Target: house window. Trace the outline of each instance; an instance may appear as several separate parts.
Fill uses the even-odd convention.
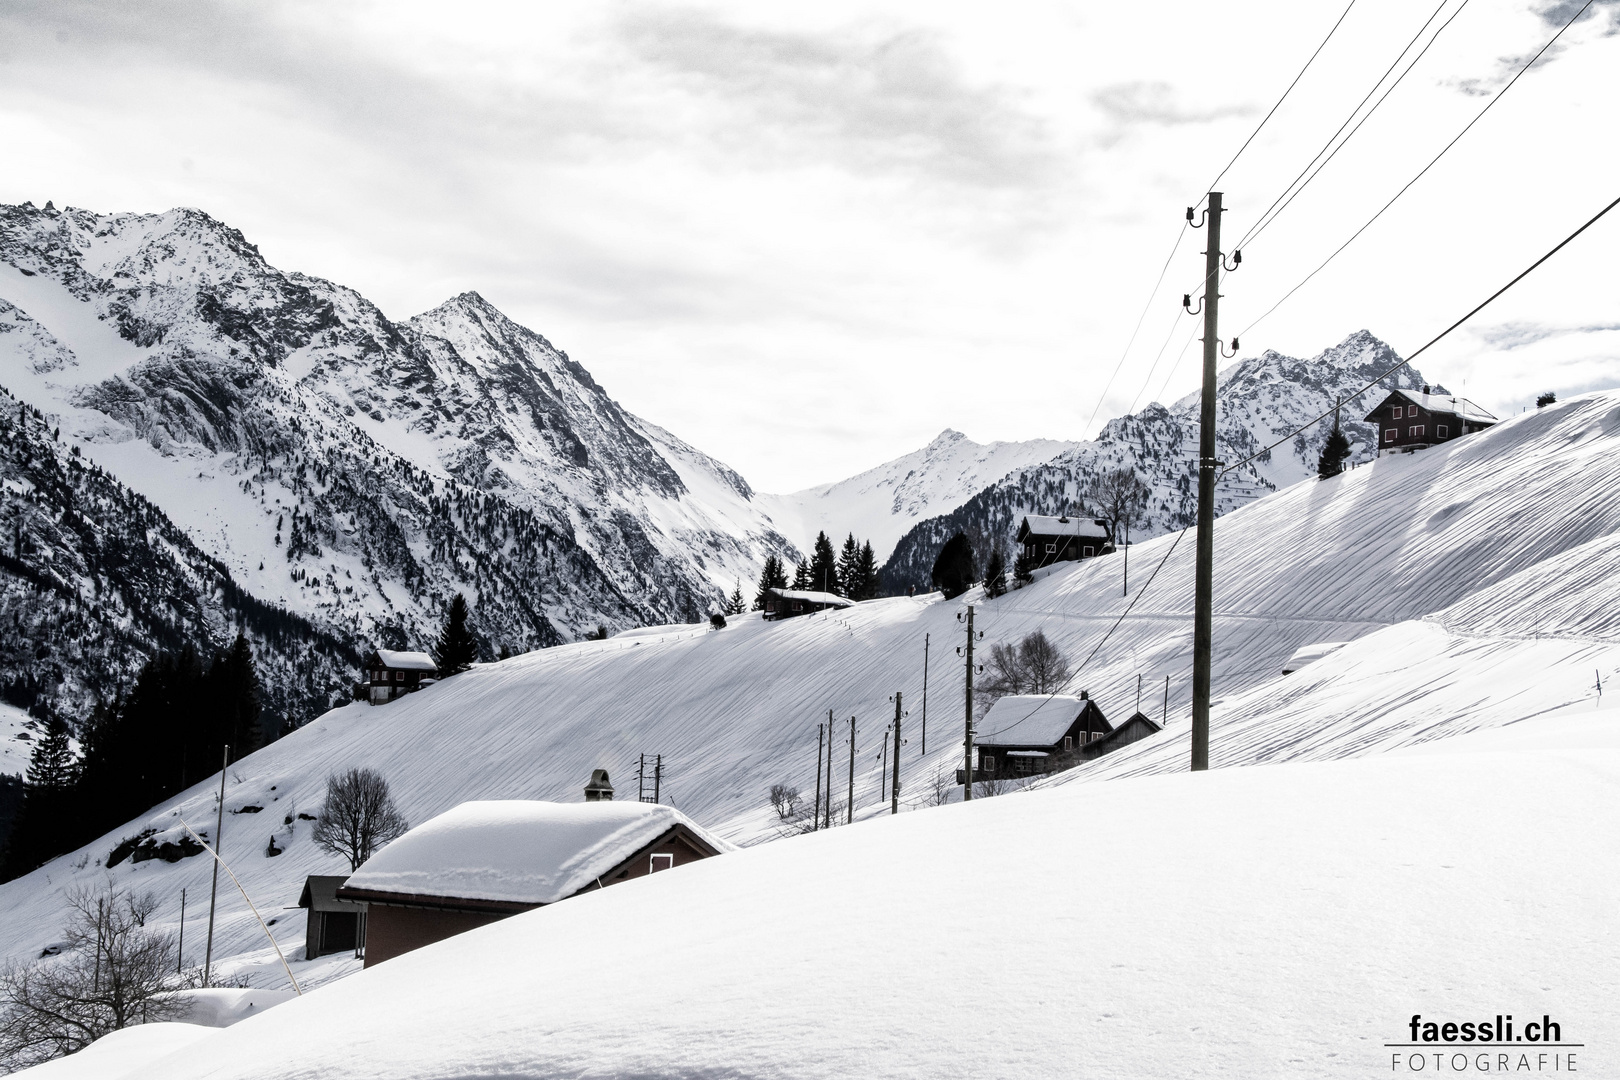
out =
[[[1403,410],[1401,406],[1394,406],[1392,412],[1392,416],[1397,419],[1401,418],[1403,414]]]
[[[1418,438],[1422,436],[1424,431],[1424,426],[1414,426],[1409,428],[1409,436],[1413,438]]]
[[[649,873],[655,873],[664,870],[671,869],[673,865],[673,854],[667,853],[655,853],[650,856],[650,866]]]
[[[1046,553],[1051,554],[1056,552],[1057,546],[1055,542],[1053,543],[1047,543],[1045,546]]]
[[[1065,736],[1063,739],[1063,750],[1066,752],[1073,750],[1073,736]]]
[[[403,681],[404,673],[400,671],[396,671],[393,673],[394,681],[398,682]]]
[[[1443,439],[1448,437],[1448,427],[1445,425],[1437,425],[1437,437]]]
[[[981,757],[981,771],[994,773],[996,766],[994,756],[985,755]]]
[[[1093,557],[1095,553],[1095,548],[1091,546],[1087,546],[1082,549],[1082,557]]]
[[[1385,442],[1393,443],[1397,438],[1399,432],[1395,429],[1387,429],[1385,432]]]

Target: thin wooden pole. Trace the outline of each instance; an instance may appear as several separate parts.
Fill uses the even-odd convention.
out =
[[[966,648],[964,768],[964,785],[963,801],[970,801],[972,797],[973,771],[973,681],[974,606],[970,604],[966,606],[966,617],[967,643]]]
[[[217,854],[222,847],[223,813],[224,809],[226,777],[228,766],[230,746],[226,744],[223,751],[220,790],[214,844],[215,858],[213,867],[203,982],[204,987],[211,986],[211,961],[216,909],[218,874],[220,861]]]
[[[848,803],[846,809],[846,824],[852,823],[853,817],[853,785],[855,761],[856,729],[855,731],[856,717],[850,716],[850,747],[848,793]]]
[[[823,725],[818,722],[818,737],[816,781],[816,787],[813,818],[813,831],[819,831],[820,826],[822,795],[822,757],[825,734]]]
[[[922,724],[921,753],[926,756],[926,718],[928,673],[930,634],[925,634],[925,659],[921,723]]]
[[[1168,700],[1170,689],[1170,675],[1165,676],[1164,701],[1161,728],[1167,725],[1168,705]]]
[[[186,889],[182,887],[182,898],[177,949],[177,974],[181,974],[183,970],[183,952],[186,902]]]
[[[900,776],[900,749],[902,744],[901,733],[902,709],[902,693],[897,691],[895,697],[896,709],[894,723],[894,743],[893,772],[891,786],[891,814],[898,814],[898,803],[901,785]]]
[[[827,727],[827,766],[826,770],[827,780],[825,802],[825,827],[831,828],[833,759],[833,749],[836,741],[832,738],[833,718],[833,710],[829,709]]]

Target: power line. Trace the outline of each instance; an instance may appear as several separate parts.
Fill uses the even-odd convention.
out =
[[[1407,366],[1420,355],[1448,335],[1523,279],[1620,204],[1620,198],[1616,198],[1577,229],[1485,300],[1407,357],[1389,368],[1352,393],[1347,400],[1353,400],[1401,368]],[[1285,443],[1322,420],[1336,410],[1336,405],[1292,431],[1287,436],[1223,470],[1223,476],[1253,461]]]
[[[1281,106],[1312,64],[1334,35],[1355,4],[1356,0],[1351,0],[1326,36],[1311,55],[1294,79],[1228,163],[1211,183],[1204,188],[1205,192],[1213,190]]]
[[[1466,6],[1469,0],[1464,0],[1361,119],[1336,147],[1334,143],[1399,63],[1417,42],[1450,0],[1442,0],[1439,5],[1335,132],[1300,173],[1273,202],[1235,246],[1238,250],[1252,243],[1320,173],[1354,136],[1416,65]]]
[[[1577,20],[1590,8],[1594,0],[1587,0],[1582,6],[1486,104],[1474,118],[1446,144],[1436,156],[1396,192],[1394,196],[1324,261],[1243,330],[1239,336],[1247,334],[1313,278],[1372,225],[1449,151],[1516,83],[1562,35]]]
[[[1351,0],[1327,34],[1289,85],[1227,164],[1203,191],[1213,190],[1286,100],[1336,32],[1357,1]],[[1185,234],[1188,225],[1184,222],[1144,306],[1126,346],[1109,377],[1083,430],[1089,430],[1138,335],[1142,324],[1158,292],[1160,286]],[[1199,205],[1204,197],[1200,196]]]

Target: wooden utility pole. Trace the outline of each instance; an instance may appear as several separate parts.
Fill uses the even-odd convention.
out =
[[[227,743],[223,751],[220,791],[215,834],[213,839],[214,853],[212,879],[203,982],[204,987],[211,986],[211,959],[215,920],[219,864],[222,857],[222,837],[226,776],[228,765],[230,748]]]
[[[967,634],[967,642],[965,651],[966,665],[965,690],[964,784],[964,801],[970,801],[973,779],[973,673],[974,618],[975,606],[970,604],[966,608],[965,621]]]
[[[836,741],[832,738],[833,718],[833,710],[829,709],[827,725],[827,746],[826,771],[827,781],[826,790],[825,827],[831,828],[833,757],[833,748]]]
[[[849,741],[850,745],[848,795],[848,804],[846,808],[846,824],[852,823],[853,817],[853,785],[855,766],[856,727],[856,718],[851,715]]]
[[[177,949],[177,975],[183,973],[183,951],[186,903],[186,889],[182,887],[182,898]]]
[[[816,787],[813,816],[813,831],[818,831],[820,827],[822,796],[822,763],[823,743],[825,736],[823,725],[818,722],[818,737]]]
[[[657,753],[655,757],[654,786],[654,799],[653,801],[656,806],[660,801],[662,767],[661,762],[661,753]]]
[[[891,814],[898,814],[898,802],[900,791],[900,750],[901,746],[902,694],[898,690],[895,695],[894,742],[893,771],[891,785]]]
[[[1168,700],[1170,688],[1170,675],[1165,676],[1164,700],[1161,727],[1167,726],[1168,708]]]
[[[1207,771],[1209,759],[1209,719],[1211,688],[1213,619],[1213,529],[1216,470],[1216,372],[1220,346],[1218,331],[1218,291],[1223,260],[1220,244],[1222,192],[1208,193],[1206,264],[1203,301],[1204,329],[1196,548],[1194,654],[1192,699],[1191,770]]]
[[[1139,673],[1138,678],[1136,710],[1139,714],[1141,710],[1141,701],[1143,682],[1143,676]]]
[[[923,686],[922,711],[921,721],[922,725],[921,753],[926,756],[926,716],[929,652],[930,634],[925,634],[925,660]]]

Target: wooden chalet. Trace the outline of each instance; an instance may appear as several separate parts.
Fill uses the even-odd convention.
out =
[[[823,610],[852,607],[857,602],[829,592],[794,590],[779,587],[766,590],[762,618],[769,620],[788,618]]]
[[[1395,389],[1363,419],[1378,426],[1378,452],[1397,451],[1410,452],[1481,430],[1498,422],[1496,417],[1469,400],[1449,395],[1431,394],[1429,385],[1420,391]]]
[[[1107,733],[1077,748],[1075,756],[1080,761],[1092,760],[1163,730],[1160,724],[1139,711]]]
[[[361,904],[336,898],[336,891],[348,878],[344,875],[312,875],[307,877],[297,906],[307,910],[305,960],[341,952],[352,952],[357,958],[363,953],[365,938],[365,909]]]
[[[373,706],[386,703],[431,683],[437,674],[437,667],[431,656],[425,652],[403,651],[377,649],[370,654],[366,662],[368,674],[368,700]]]
[[[412,829],[368,860],[336,892],[337,898],[365,906],[365,967],[532,908],[734,850],[669,805],[601,800],[569,804],[522,800],[466,802]]]
[[[1012,779],[1058,771],[1082,760],[1075,755],[1088,744],[1106,737],[1114,728],[1084,690],[1078,697],[1065,695],[1012,695],[999,698],[975,727],[975,747],[978,752],[973,782],[991,779]],[[957,784],[964,783],[965,769],[957,769]]]
[[[1047,517],[1030,515],[1023,518],[1014,540],[1023,547],[1023,554],[1032,570],[1064,561],[1072,561],[1096,556],[1114,550],[1106,522],[1092,518],[1063,516]]]

